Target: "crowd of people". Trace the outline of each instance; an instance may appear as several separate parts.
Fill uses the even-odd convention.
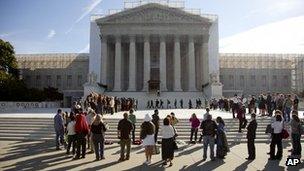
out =
[[[162,100],[164,99],[156,99],[154,100],[148,100],[147,103],[146,108],[149,109],[164,109],[164,108],[168,109],[175,108],[175,109],[180,108],[184,108],[184,99],[180,99],[178,100],[176,99],[172,100],[172,105],[171,102],[169,99]],[[200,109],[204,107],[202,102],[200,98],[196,99],[195,100],[195,107],[191,99],[188,100],[188,109],[193,109],[191,108]],[[205,105],[206,107],[208,102],[206,99],[205,101]]]
[[[128,110],[133,109],[137,110],[137,106],[138,102],[137,99],[131,98],[121,98],[110,96],[94,93],[92,93],[88,95],[84,101],[84,107],[85,109],[89,107],[93,109],[96,113],[101,114],[109,113],[113,114],[118,112],[121,111],[130,111]],[[74,102],[73,107],[72,106],[73,110],[79,103]]]
[[[260,116],[269,116],[273,118],[271,123],[265,132],[271,134],[271,139],[269,155],[269,160],[278,160],[282,158],[282,139],[288,137],[287,125],[290,126],[290,130],[293,150],[292,155],[297,156],[301,155],[301,136],[304,131],[297,111],[299,102],[296,96],[278,94],[274,96],[269,94],[260,96],[256,99],[253,95],[248,98],[235,96],[229,100],[228,109],[232,112],[233,118],[239,118],[239,132],[246,128],[247,130],[247,139],[248,155],[247,160],[253,160],[256,158],[255,149],[255,141],[258,124],[256,120],[258,107]],[[105,159],[104,151],[105,135],[109,125],[103,121],[102,114],[107,105],[104,105],[116,98],[91,94],[87,99],[87,110],[83,110],[81,105],[77,104],[71,108],[71,114],[64,113],[59,109],[54,118],[54,124],[56,135],[56,149],[60,149],[61,143],[66,148],[66,152],[69,156],[72,146],[72,152],[74,159],[85,158],[87,148],[90,149],[89,153],[95,153],[96,160],[100,160]],[[134,106],[133,99],[131,103],[126,103],[128,107],[122,109],[129,111],[123,114],[123,119],[118,122],[117,129],[117,136],[120,146],[120,156],[119,161],[130,160],[130,154],[131,144],[141,144],[145,148],[146,164],[151,164],[152,155],[158,153],[159,150],[156,144],[161,143],[161,154],[164,166],[169,162],[169,166],[173,166],[174,151],[179,147],[177,146],[178,132],[175,126],[180,122],[173,112],[162,119],[162,125],[159,115],[158,109],[154,109],[154,115],[146,114],[143,122],[140,127],[140,135],[138,140],[135,135],[136,125],[137,121]],[[215,158],[224,159],[229,151],[226,135],[225,122],[220,116],[213,120],[209,108],[206,108],[206,112],[201,121],[194,112],[189,120],[191,126],[189,130],[190,134],[190,143],[196,143],[198,138],[198,133],[201,129],[201,133],[198,142],[203,141],[203,160],[206,160],[208,146],[210,149],[210,157],[213,162]],[[210,107],[219,106],[220,110],[225,110],[226,103],[222,104],[221,98],[218,101],[213,99],[210,103]],[[248,112],[251,118],[249,124],[245,116]],[[161,141],[158,141],[158,134],[161,126]],[[102,107],[98,107],[97,107],[100,102]],[[116,108],[110,105],[112,110]],[[274,152],[277,145],[277,153]],[[161,108],[161,103],[158,103],[159,107]],[[214,149],[216,143],[216,152]]]

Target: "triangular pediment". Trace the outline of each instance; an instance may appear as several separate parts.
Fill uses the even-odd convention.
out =
[[[101,18],[96,20],[97,23],[103,25],[101,24],[130,23],[192,23],[209,24],[212,22],[207,18],[205,18],[199,15],[196,15],[189,13],[177,8],[173,8],[159,4],[151,3],[134,8],[125,10],[121,12]]]

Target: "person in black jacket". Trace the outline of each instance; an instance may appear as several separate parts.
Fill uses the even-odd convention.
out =
[[[154,109],[154,114],[152,116],[152,123],[153,123],[155,127],[154,140],[156,144],[157,142],[158,137],[159,125],[159,121],[160,119],[158,113],[159,115],[159,111],[156,109],[155,111]]]
[[[255,154],[255,147],[254,143],[256,136],[257,123],[256,120],[256,114],[252,113],[251,115],[251,119],[252,119],[247,128],[247,142],[248,154],[249,154],[248,158],[245,159],[249,160],[254,160],[256,155]]]

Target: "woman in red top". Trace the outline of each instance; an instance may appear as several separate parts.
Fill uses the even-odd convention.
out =
[[[191,118],[189,120],[191,123],[191,130],[190,143],[196,143],[197,139],[197,136],[198,128],[200,124],[200,122],[198,118],[197,118],[195,113],[193,113]],[[192,141],[193,137],[193,133],[195,136],[195,141]]]
[[[82,158],[85,158],[86,150],[86,135],[87,135],[89,131],[89,127],[87,123],[86,118],[82,111],[82,110],[79,105],[79,109],[76,109],[77,114],[75,118],[76,122],[75,126],[75,130],[77,139],[76,150],[76,155],[74,159],[79,159],[80,157],[80,148],[82,152]]]

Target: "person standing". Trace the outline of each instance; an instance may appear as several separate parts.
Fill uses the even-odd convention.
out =
[[[202,128],[203,142],[203,147],[204,151],[203,156],[203,161],[205,161],[207,157],[207,152],[208,144],[210,147],[210,155],[211,161],[213,161],[215,160],[214,153],[215,135],[216,135],[217,126],[215,122],[215,121],[212,120],[212,116],[209,114],[208,116],[207,114],[207,119],[202,122],[200,128],[201,130]]]
[[[175,98],[174,102],[174,106],[176,110],[177,108],[177,100]]]
[[[293,101],[293,110],[298,111],[298,108],[299,100],[296,94]]]
[[[247,124],[247,121],[245,117],[246,110],[245,106],[241,106],[243,107],[239,107],[239,109],[237,113],[237,117],[239,120],[239,128],[238,132],[240,133],[242,132],[242,128],[246,128],[243,126]]]
[[[146,161],[145,164],[147,164],[147,165],[151,163],[151,159],[153,152],[153,148],[155,148],[155,143],[154,139],[155,127],[153,123],[151,122],[152,120],[151,116],[148,114],[146,114],[144,120],[144,121],[141,126],[140,137],[143,141],[143,145],[145,148]]]
[[[254,143],[256,136],[257,123],[256,120],[256,114],[252,113],[251,116],[251,120],[247,128],[247,141],[248,157],[247,156],[246,160],[254,160],[256,156],[255,151],[255,141]]]
[[[130,109],[129,114],[129,119],[131,122],[133,126],[132,135],[132,142],[134,145],[135,141],[135,136],[136,122],[136,116],[134,114],[134,110],[132,109]]]
[[[172,111],[170,114],[171,116],[172,126],[175,127],[175,125],[179,123],[179,120],[176,118],[174,113]]]
[[[200,121],[197,117],[195,113],[193,113],[191,118],[189,120],[191,124],[191,130],[190,143],[194,143],[195,144],[197,140],[197,137],[198,129],[200,125]],[[193,139],[193,133],[195,137],[194,140],[196,141],[192,141]]]
[[[74,159],[79,159],[80,157],[81,154],[83,159],[84,157],[85,159],[86,151],[86,137],[89,132],[89,127],[87,123],[86,118],[80,106],[78,106],[76,112],[77,113],[76,116],[75,130],[77,138],[76,153],[76,155]]]
[[[96,160],[105,159],[104,154],[104,145],[105,137],[104,139],[105,133],[106,129],[107,131],[106,125],[103,123],[102,116],[99,114],[95,116],[91,126],[92,137],[93,145],[94,143],[94,148],[96,159]]]
[[[174,129],[170,124],[169,118],[167,116],[163,121],[163,125],[161,130],[162,138],[162,143],[161,147],[162,147],[161,153],[163,162],[163,165],[167,165],[168,160],[170,163],[169,167],[170,166],[173,166],[172,161],[174,157],[174,141],[175,133]]]
[[[225,125],[224,120],[220,117],[215,118],[218,125],[217,126],[217,137],[216,141],[217,145],[216,154],[217,158],[222,159],[224,159],[227,154],[229,150],[228,144],[225,131]]]
[[[236,93],[232,99],[232,103],[233,101],[232,106],[232,113],[234,119],[235,117],[235,113],[237,112],[239,104],[238,106],[238,98]]]
[[[56,143],[56,150],[61,150],[60,145],[61,144],[65,145],[64,144],[64,123],[62,115],[62,111],[63,110],[59,109],[58,108],[57,113],[54,117],[54,127],[56,135],[55,141]]]
[[[96,115],[95,111],[91,108],[88,108],[88,114],[86,116],[86,120],[88,124],[90,130],[91,126],[92,122],[93,122],[94,118]],[[87,136],[88,148],[89,150],[90,148],[90,152],[88,153],[94,153],[94,145],[92,139],[91,132],[89,132]]]
[[[291,100],[291,95],[288,95],[284,102],[284,113],[283,111],[284,115],[284,121],[289,122],[290,120],[290,114],[292,109],[293,103],[292,98]]]
[[[76,125],[75,118],[75,117],[73,113],[71,111],[70,116],[70,121],[67,126],[67,131],[68,141],[67,150],[66,154],[70,155],[70,148],[72,144],[72,152],[73,156],[75,154],[76,140],[75,123]]]
[[[128,117],[128,113],[124,113],[123,116],[124,117],[123,119],[119,121],[118,126],[118,139],[120,139],[120,148],[121,146],[120,153],[120,157],[119,161],[129,160],[130,156],[131,141],[130,136],[131,131],[134,129],[132,124],[129,120]],[[126,159],[125,156],[125,148],[127,148],[126,155]]]
[[[152,123],[153,123],[155,127],[155,131],[154,136],[155,143],[157,143],[158,136],[159,126],[159,121],[160,119],[158,115],[159,113],[157,109],[155,111],[154,109],[154,114],[152,116]]]
[[[271,124],[271,128],[273,129],[272,138],[270,146],[270,156],[269,160],[280,160],[282,157],[282,136],[283,124],[281,115],[276,115],[276,121]],[[275,147],[276,145],[278,149],[276,155],[275,154]]]
[[[180,106],[183,110],[183,99],[181,99],[180,102]]]
[[[297,156],[301,156],[301,136],[303,129],[302,131],[302,126],[300,120],[298,116],[293,114],[292,116],[291,125],[292,144],[293,148],[292,153],[292,155]]]
[[[268,112],[267,110],[268,116],[270,116],[271,117],[273,112],[272,109],[272,97],[270,93],[268,93],[266,100],[267,108]]]
[[[189,109],[192,109],[192,102],[190,98],[188,103]]]

